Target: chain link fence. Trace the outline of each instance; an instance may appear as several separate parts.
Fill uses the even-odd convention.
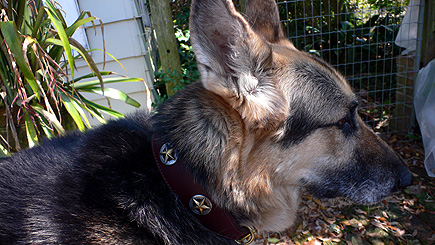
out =
[[[412,102],[413,83],[420,59],[420,53],[415,51],[421,46],[422,18],[424,7],[419,0],[397,0],[393,1],[385,0],[376,1],[372,0],[299,0],[287,1],[277,0],[281,19],[287,35],[297,48],[312,53],[321,57],[338,69],[348,80],[360,98],[360,114],[365,122],[378,132],[407,132],[414,127],[414,118]],[[416,47],[406,49],[400,46],[412,46]]]

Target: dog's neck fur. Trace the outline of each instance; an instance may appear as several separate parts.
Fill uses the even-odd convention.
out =
[[[289,218],[295,215],[295,210],[276,210],[276,207],[282,207],[273,202],[280,202],[293,203],[298,201],[299,192],[289,199],[272,192],[272,182],[267,167],[256,169],[249,169],[250,153],[262,140],[259,132],[251,132],[246,128],[240,115],[225,101],[219,96],[207,90],[199,82],[190,86],[186,89],[196,90],[194,94],[181,92],[172,98],[170,102],[163,105],[156,116],[156,126],[154,130],[159,132],[164,140],[171,142],[185,160],[194,175],[210,194],[218,205],[230,211],[241,225],[254,226],[260,229],[268,229],[276,227],[280,220],[287,222],[285,226],[289,226]],[[185,96],[195,94],[194,98]]]

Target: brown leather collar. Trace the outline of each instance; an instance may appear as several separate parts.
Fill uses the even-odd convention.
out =
[[[180,158],[170,144],[165,144],[160,141],[158,136],[155,132],[152,137],[152,144],[154,159],[161,174],[167,185],[172,191],[178,195],[183,204],[200,222],[203,225],[210,230],[217,233],[222,236],[240,243],[244,243],[243,240],[253,238],[253,233],[252,229],[239,226],[234,219],[234,218],[228,211],[221,208],[214,203],[202,185],[196,182],[191,173],[185,166],[185,162]]]

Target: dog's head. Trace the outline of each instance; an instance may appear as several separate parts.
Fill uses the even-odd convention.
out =
[[[276,3],[272,0],[250,0],[244,17],[236,11],[231,0],[195,0],[192,5],[190,28],[193,45],[204,88],[218,96],[240,119],[238,124],[231,124],[225,150],[216,179],[218,191],[214,195],[225,195],[220,204],[234,210],[243,210],[247,219],[246,223],[255,225],[261,230],[281,230],[291,225],[299,202],[300,191],[305,189],[320,197],[333,197],[344,196],[356,202],[367,204],[376,202],[411,182],[411,174],[394,151],[369,129],[357,114],[358,100],[345,79],[334,69],[320,58],[297,50],[285,37],[281,30]]]

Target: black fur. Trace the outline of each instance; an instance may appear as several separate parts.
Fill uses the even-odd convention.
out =
[[[0,166],[0,244],[19,244],[34,243],[55,244],[60,243],[67,244],[90,243],[117,244],[232,244],[232,241],[224,239],[203,227],[179,202],[176,195],[168,189],[156,168],[152,155],[150,144],[150,138],[152,134],[152,119],[144,115],[137,115],[127,119],[112,121],[105,125],[85,133],[76,133],[63,137],[47,141],[40,146],[16,154],[12,157],[1,161]]]

